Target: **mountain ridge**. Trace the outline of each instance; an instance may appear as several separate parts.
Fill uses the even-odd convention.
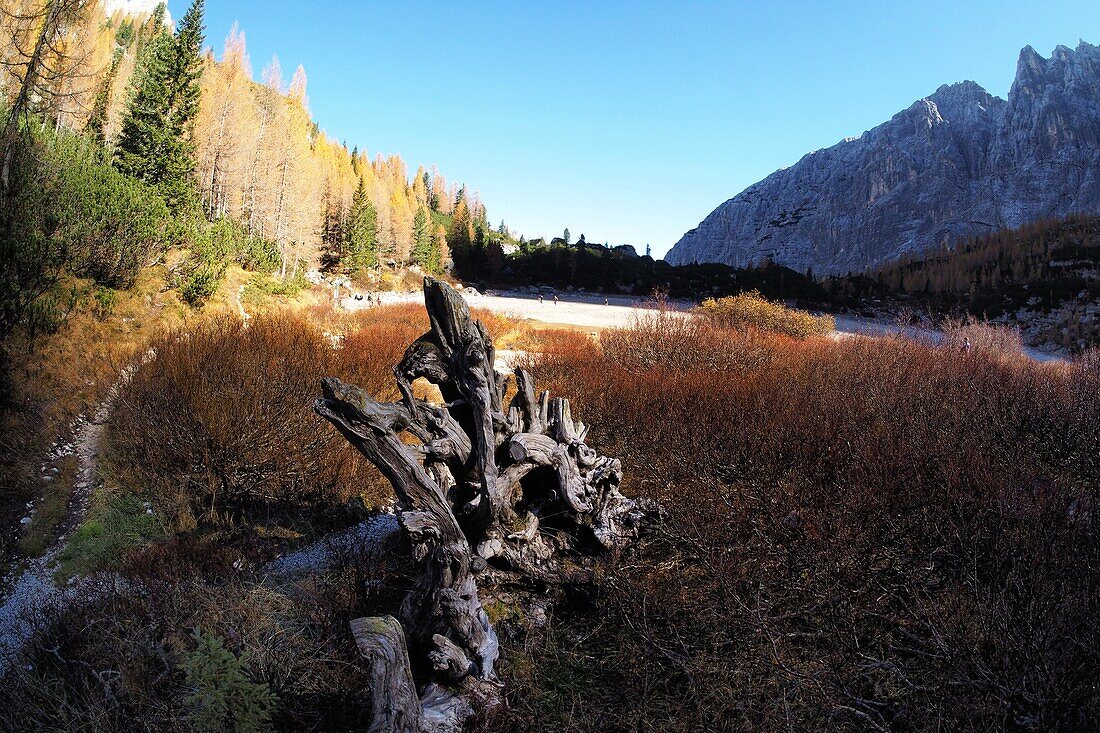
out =
[[[665,259],[670,263],[719,262],[742,268],[766,260],[819,274],[856,272],[951,243],[956,239],[1021,225],[1041,218],[1100,211],[1100,48],[1082,40],[1074,50],[1060,44],[1047,59],[1027,45],[1020,51],[1015,77],[1006,100],[995,96],[971,80],[944,85],[861,135],[804,155],[796,164],[779,170],[724,202],[672,247]]]

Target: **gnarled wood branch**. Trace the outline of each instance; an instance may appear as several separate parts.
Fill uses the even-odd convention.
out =
[[[443,282],[427,277],[423,286],[431,329],[408,347],[394,374],[403,399],[395,403],[380,403],[355,386],[331,377],[322,381],[323,396],[314,407],[386,476],[395,490],[399,524],[412,545],[418,576],[399,613],[415,666],[435,679],[419,699],[422,729],[448,726],[447,716],[468,715],[467,697],[490,699],[499,642],[480,600],[475,578],[537,588],[591,580],[585,556],[622,550],[654,507],[625,498],[619,490],[623,474],[618,460],[599,455],[584,442],[589,428],[573,418],[568,400],[537,393],[530,373],[515,369],[515,394],[504,411],[508,377],[493,369],[495,349],[482,323],[473,320],[463,298]],[[356,638],[367,657],[402,667],[401,653],[382,653],[395,647],[395,623],[367,628],[361,618]],[[412,383],[420,377],[438,386],[446,404],[434,406],[414,397]],[[381,687],[405,684],[400,670],[383,670],[371,661]],[[404,687],[399,710],[409,709]],[[368,643],[359,640],[373,634],[378,640]]]

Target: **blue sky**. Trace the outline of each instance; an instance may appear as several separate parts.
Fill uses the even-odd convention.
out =
[[[410,166],[437,164],[443,173],[480,191],[494,225],[501,219],[526,236],[556,235],[565,227],[591,241],[651,245],[658,256],[725,199],[807,152],[864,132],[943,84],[970,78],[1001,97],[1008,93],[1020,48],[1029,43],[1047,57],[1056,44],[1100,43],[1100,2],[972,2],[646,2],[464,3],[322,1],[309,3],[269,0],[231,3],[207,0],[207,40],[218,52],[234,20],[245,30],[255,76],[276,52],[287,79],[300,62],[306,68],[311,109],[318,124],[332,135],[371,153],[399,153]],[[170,0],[172,15],[181,16],[185,2]]]

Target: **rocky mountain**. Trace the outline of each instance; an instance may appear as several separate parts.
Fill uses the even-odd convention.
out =
[[[671,263],[720,262],[747,267],[768,258],[800,271],[812,268],[815,274],[857,272],[911,253],[920,253],[963,236],[986,233],[1047,217],[1059,217],[1074,213],[1100,213],[1100,48],[1082,41],[1075,50],[1059,45],[1048,60],[1029,46],[1022,50],[1007,101],[993,96],[971,80],[942,87],[874,129],[803,157],[797,164],[776,172],[722,204],[672,248],[665,259]]]

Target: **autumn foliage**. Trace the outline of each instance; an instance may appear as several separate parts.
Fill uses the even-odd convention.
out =
[[[778,333],[797,338],[827,335],[835,329],[835,322],[831,315],[818,316],[768,300],[755,290],[733,296],[704,300],[698,308],[698,312],[721,328],[739,330],[753,329]]]

